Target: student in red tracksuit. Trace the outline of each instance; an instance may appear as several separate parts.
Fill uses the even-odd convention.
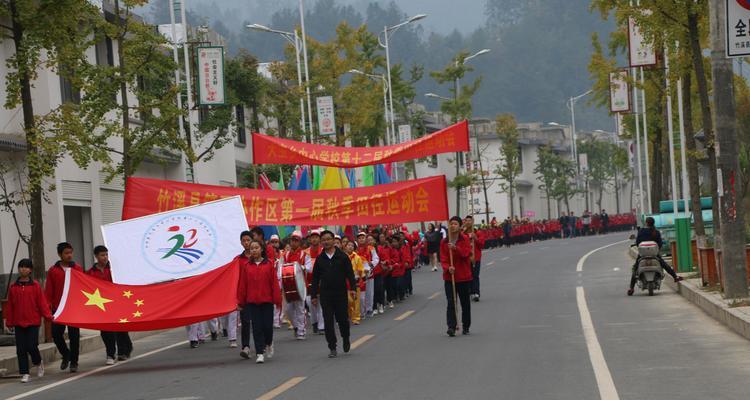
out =
[[[404,266],[403,287],[403,291],[406,297],[411,296],[413,292],[412,279],[412,271],[414,268],[414,263],[415,259],[411,241],[407,235],[401,234],[402,242],[403,243],[401,249]]]
[[[37,376],[41,378],[44,374],[43,361],[38,348],[39,329],[42,317],[51,321],[52,317],[49,306],[44,295],[40,284],[31,278],[33,267],[31,259],[22,259],[18,264],[19,278],[10,286],[7,296],[7,302],[3,309],[3,316],[6,320],[6,326],[14,328],[15,340],[19,372],[22,376],[21,382],[28,382],[30,377],[28,357],[31,357],[33,365],[37,367]]]
[[[241,271],[238,286],[237,297],[238,309],[241,313],[242,328],[241,332],[242,350],[240,354],[243,358],[250,358],[249,340],[250,326],[252,326],[254,344],[256,355],[256,363],[264,363],[266,358],[271,359],[274,353],[273,340],[273,321],[274,305],[281,306],[281,293],[274,265],[266,258],[262,256],[263,250],[263,245],[262,241],[251,239],[250,231],[243,231],[241,235],[241,243],[245,251],[238,256]]]
[[[461,304],[462,316],[463,334],[468,336],[471,323],[471,313],[470,294],[472,279],[472,274],[470,262],[470,256],[472,251],[469,238],[461,232],[462,219],[454,215],[449,222],[449,235],[441,241],[440,255],[443,272],[444,287],[448,303],[446,312],[448,329],[447,334],[454,337],[457,329],[456,306],[453,296],[453,281],[455,281],[455,288],[457,297]]]
[[[116,359],[122,361],[127,360],[131,355],[133,348],[132,342],[129,336],[128,332],[113,332],[101,331],[100,334],[106,350],[106,365],[113,365]],[[104,280],[108,282],[112,282],[112,278],[111,269],[108,256],[108,250],[104,245],[99,245],[94,248],[94,252],[96,263],[85,273],[91,276]]]
[[[408,261],[405,256],[402,246],[403,241],[398,234],[394,234],[391,238],[390,257],[389,256],[391,267],[392,265],[391,277],[395,295],[393,299],[399,302],[403,301],[405,298],[405,278],[406,265]]]
[[[46,299],[51,308],[52,315],[54,314],[61,302],[65,280],[65,270],[69,268],[84,272],[82,267],[73,261],[73,248],[68,242],[62,242],[57,245],[57,250],[60,260],[48,269],[45,287],[45,293]],[[77,372],[78,367],[80,336],[80,329],[75,327],[58,324],[53,322],[51,330],[53,340],[62,357],[60,369],[65,371],[70,365],[70,372],[73,373]],[[65,343],[64,334],[67,327],[70,347]]]
[[[478,302],[480,298],[480,287],[479,280],[482,252],[486,240],[484,233],[480,230],[474,229],[474,221],[473,216],[470,215],[464,218],[464,232],[471,243],[473,240],[474,247],[473,252],[472,275],[473,278],[470,292],[470,296],[473,301]]]

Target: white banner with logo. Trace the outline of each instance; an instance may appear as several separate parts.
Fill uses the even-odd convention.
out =
[[[101,226],[105,244],[108,248],[113,280],[117,284],[143,285],[183,278],[201,274],[222,266],[229,262],[242,251],[239,239],[240,233],[248,228],[242,202],[239,196],[229,198]]]
[[[610,86],[610,111],[614,113],[625,112],[630,112],[630,92],[628,82],[628,71],[623,70],[615,72],[609,74]]]
[[[199,105],[221,105],[225,104],[224,65],[224,48],[221,46],[206,46],[197,48],[198,56],[198,79]]]
[[[332,96],[316,97],[319,131],[319,135],[333,135],[336,133],[335,114],[335,110]]]
[[[652,66],[657,64],[657,58],[653,44],[646,41],[641,32],[634,18],[630,17],[628,21],[629,53],[630,67]],[[651,14],[651,10],[643,10],[643,14],[647,16]]]

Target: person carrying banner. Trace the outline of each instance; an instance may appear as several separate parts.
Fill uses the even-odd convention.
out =
[[[463,327],[463,334],[468,336],[471,323],[471,313],[470,294],[472,279],[470,260],[472,250],[470,240],[461,232],[462,218],[455,216],[450,219],[448,237],[441,242],[440,254],[443,271],[444,286],[447,300],[447,307],[446,311],[448,328],[447,333],[451,337],[455,336],[458,324],[457,317],[456,300],[460,301],[462,310],[461,320]]]
[[[463,228],[463,232],[468,238],[472,247],[472,253],[470,259],[472,270],[472,283],[470,293],[471,300],[478,302],[480,298],[480,288],[479,279],[482,253],[485,243],[485,236],[483,232],[475,229],[473,216],[469,215],[464,218]]]
[[[133,347],[132,342],[129,336],[128,332],[115,332],[101,331],[100,334],[105,347],[106,355],[105,365],[114,365],[116,358],[121,361],[128,359],[132,353]],[[94,255],[97,262],[85,273],[91,276],[104,280],[108,282],[112,282],[112,276],[108,253],[108,249],[104,245],[99,245],[94,248]]]
[[[66,242],[62,242],[57,245],[57,252],[60,258],[47,272],[47,276],[45,284],[45,293],[46,299],[51,308],[52,315],[54,314],[59,306],[62,298],[65,282],[66,269],[73,268],[83,273],[83,268],[73,261],[73,246]],[[80,329],[75,327],[57,324],[52,322],[52,336],[55,344],[62,357],[60,369],[64,370],[70,367],[70,373],[77,373],[78,367],[80,336]],[[64,334],[66,329],[68,330],[68,335],[70,346],[69,348],[65,341]]]
[[[338,323],[344,352],[348,352],[350,348],[350,330],[347,312],[348,308],[348,296],[354,296],[354,292],[347,293],[347,281],[350,288],[354,288],[356,284],[350,259],[339,249],[334,246],[334,234],[327,230],[321,233],[321,239],[324,249],[323,253],[318,256],[314,265],[311,289],[311,300],[313,304],[321,304],[326,327],[325,333],[327,343],[330,351],[328,357],[333,358],[337,357],[337,339],[334,324],[334,319]]]
[[[309,294],[313,271],[312,269],[307,272],[306,278],[308,295],[306,299],[308,306],[313,329],[313,333],[320,334],[324,334],[325,324],[323,318],[322,309],[319,304],[312,304],[310,295]],[[313,264],[322,251],[322,248],[320,244],[320,231],[316,229],[311,231],[308,236],[308,242],[309,246],[305,251]]]
[[[298,263],[305,274],[312,269],[312,263],[310,257],[302,250],[301,245],[302,235],[300,231],[294,231],[290,237],[290,242],[291,248],[289,252],[284,252],[281,257],[282,264]],[[306,337],[306,328],[305,300],[286,301],[285,311],[294,329],[295,339],[303,341]]]
[[[238,256],[241,269],[237,292],[238,309],[241,313],[242,324],[241,337],[242,344],[241,357],[249,359],[250,355],[249,338],[251,325],[256,356],[256,363],[264,363],[266,359],[271,359],[274,353],[273,338],[273,304],[281,305],[281,292],[273,264],[266,258],[262,256],[263,245],[260,241],[252,239],[250,231],[245,231],[241,233],[241,241],[244,251]]]
[[[22,383],[28,382],[30,378],[28,361],[30,356],[33,365],[37,367],[37,377],[43,377],[45,371],[43,361],[38,346],[39,331],[42,318],[52,320],[50,309],[40,284],[31,278],[33,267],[31,259],[22,259],[18,264],[18,270],[19,276],[9,288],[6,302],[3,308],[3,316],[8,327],[13,329],[15,337],[16,354]]]

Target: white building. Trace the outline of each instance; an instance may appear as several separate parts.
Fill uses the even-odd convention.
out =
[[[76,251],[75,259],[86,268],[93,264],[92,250],[95,245],[103,243],[100,225],[120,220],[125,185],[120,177],[108,183],[101,164],[93,164],[85,169],[79,168],[70,157],[64,157],[56,168],[54,176],[49,183],[54,184],[54,190],[47,193],[48,201],[43,206],[44,239],[46,268],[58,259],[55,247],[58,242],[69,241]],[[197,163],[194,167],[194,176],[197,183],[231,186],[238,185],[238,170],[252,164],[250,148],[246,132],[242,129],[236,130],[234,143],[217,150],[210,161]],[[60,106],[64,102],[80,100],[79,94],[73,92],[69,83],[52,70],[40,70],[38,78],[34,81],[32,95],[35,114],[43,115]],[[0,107],[0,163],[14,162],[18,165],[23,165],[26,147],[21,108],[9,110]],[[186,164],[184,158],[178,151],[165,149],[153,149],[152,156],[147,158],[138,169],[135,176],[184,181],[186,177]],[[19,237],[11,213],[0,211],[0,273],[5,281],[11,270],[17,241]],[[103,40],[88,51],[89,61],[101,64],[117,65],[117,41]],[[28,215],[21,206],[16,211],[19,228],[27,236],[30,231]],[[15,52],[12,40],[5,40],[0,43],[0,59],[5,60]],[[6,174],[5,179],[10,192],[18,189],[18,183],[12,174]],[[114,138],[108,144],[113,148],[122,150],[122,139]],[[16,258],[28,257],[28,251],[22,242]],[[209,37],[213,44],[223,44],[223,39],[210,32]],[[0,62],[0,76],[6,77],[8,73],[6,62]],[[243,119],[246,111],[240,107],[235,110],[235,115]],[[111,13],[111,3],[104,1],[104,12]],[[6,98],[5,85],[0,85],[0,98]],[[135,124],[143,123],[138,118],[132,117],[130,123]],[[198,121],[199,113],[195,110],[194,120]],[[131,105],[136,100],[131,97]]]

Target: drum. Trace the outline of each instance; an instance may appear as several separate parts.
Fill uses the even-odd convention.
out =
[[[299,263],[295,262],[291,263],[282,264],[281,269],[281,278],[282,288],[285,300],[288,302],[303,300],[306,296],[306,287],[304,270]]]

